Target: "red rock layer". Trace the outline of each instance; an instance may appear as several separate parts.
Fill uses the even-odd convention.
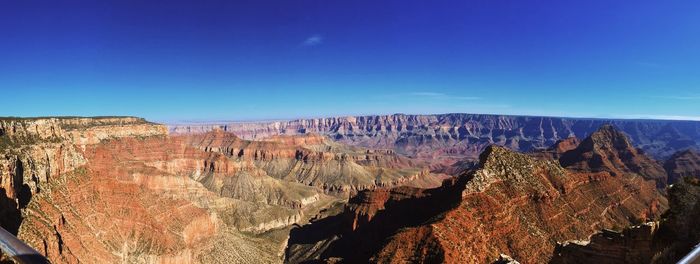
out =
[[[218,130],[212,133],[178,137],[205,151],[219,153],[218,160],[212,160],[207,164],[213,172],[233,173],[244,170],[260,169],[273,178],[319,187],[330,193],[353,194],[360,190],[373,189],[377,187],[415,184],[425,187],[438,186],[440,176],[432,175],[422,163],[413,161],[390,150],[372,150],[346,146],[331,142],[319,135],[292,136],[279,136],[260,141],[242,140],[231,134]],[[243,167],[231,167],[230,163]],[[233,159],[229,164],[224,162]]]
[[[553,259],[550,263],[555,264],[614,263],[644,264],[648,263],[665,264],[675,263],[691,251],[693,247],[700,242],[700,228],[696,223],[700,213],[700,186],[696,178],[687,178],[673,185],[669,190],[669,210],[659,222],[651,222],[638,226],[627,227],[621,232],[605,230],[594,235],[587,241],[568,241],[557,246]]]
[[[606,171],[613,175],[636,174],[648,179],[655,180],[659,188],[665,187],[667,182],[667,176],[662,166],[656,161],[648,157],[640,150],[634,147],[626,136],[621,131],[610,125],[605,125],[585,139],[576,148],[562,154],[559,160],[562,166],[572,169],[583,171],[591,171],[595,172]]]
[[[21,219],[20,209],[26,207],[33,195],[39,193],[44,186],[63,174],[71,172],[87,162],[81,153],[86,144],[92,144],[107,138],[161,136],[167,135],[167,129],[163,126],[150,123],[140,118],[122,117],[76,118],[70,117],[63,118],[0,118],[0,192],[0,217],[3,227],[16,235]]]
[[[84,155],[88,161],[88,165],[58,179],[35,197],[26,212],[19,237],[54,261],[71,263],[84,262],[105,263],[109,262],[186,261],[193,261],[203,243],[215,236],[219,222],[217,216],[186,199],[187,191],[186,176],[171,174],[147,165],[151,160],[171,160],[178,156],[194,156],[206,154],[177,144],[167,144],[161,139],[152,138],[143,140],[127,139],[115,140],[87,147]],[[158,190],[154,184],[164,187],[181,188],[179,197]],[[179,169],[194,169],[200,165],[192,160]]]
[[[621,175],[614,177],[607,172],[589,173],[571,173],[549,161],[538,161],[524,155],[510,152],[502,148],[494,147],[484,153],[482,168],[473,174],[473,179],[467,183],[460,205],[429,225],[404,230],[400,232],[386,244],[375,256],[372,261],[384,263],[423,262],[436,257],[416,253],[425,251],[420,247],[408,247],[402,242],[401,237],[414,237],[427,241],[435,241],[444,253],[440,257],[447,263],[486,263],[495,261],[502,252],[523,263],[542,263],[548,261],[557,242],[564,239],[585,238],[602,227],[625,226],[635,219],[656,218],[665,207],[666,201],[654,187],[653,182],[648,182],[639,177]],[[408,256],[403,259],[395,256]]]
[[[270,238],[252,238],[261,233],[278,230],[305,221],[319,209],[337,199],[324,193],[347,194],[367,189],[408,184],[423,186],[437,186],[441,177],[433,175],[416,163],[389,150],[370,150],[333,143],[318,135],[272,137],[264,141],[248,141],[220,131],[200,135],[171,137],[156,133],[164,127],[135,121],[124,127],[112,121],[100,120],[96,126],[81,120],[55,124],[47,121],[21,122],[12,126],[22,128],[7,132],[3,129],[4,137],[12,132],[12,144],[5,159],[0,159],[0,185],[7,188],[0,201],[3,226],[13,226],[19,237],[54,261],[71,263],[148,262],[200,262],[204,252],[244,250],[230,255],[235,261],[264,251],[264,261],[278,259],[285,237],[277,234]],[[255,248],[254,243],[265,243],[264,247]],[[223,243],[227,246],[222,250],[216,246]],[[27,179],[32,179],[25,192]]]
[[[534,150],[531,154],[532,156],[541,158],[545,158],[554,160],[558,160],[565,153],[569,151],[573,150],[577,148],[581,142],[578,138],[574,137],[569,138],[557,141],[555,144],[547,148]]]

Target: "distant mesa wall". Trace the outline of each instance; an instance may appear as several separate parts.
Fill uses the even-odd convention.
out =
[[[427,158],[443,158],[451,156],[474,158],[488,145],[497,144],[514,150],[523,151],[547,147],[560,140],[572,137],[584,138],[604,124],[611,124],[619,128],[627,134],[635,145],[654,157],[665,158],[680,150],[699,147],[700,143],[700,121],[598,119],[493,115],[468,114],[412,115],[395,114],[379,116],[358,116],[304,119],[285,121],[255,122],[245,122],[218,124],[177,124],[169,126],[170,132],[175,134],[202,133],[216,128],[231,132],[244,139],[259,139],[281,134],[288,135],[311,133],[325,134],[337,141],[348,144],[374,148],[392,148],[401,153]]]

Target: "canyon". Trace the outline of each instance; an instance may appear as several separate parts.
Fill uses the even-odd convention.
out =
[[[84,262],[125,262],[134,263],[192,262],[221,263],[242,262],[254,258],[267,263],[281,262],[288,229],[295,224],[302,224],[318,212],[362,190],[396,185],[437,186],[447,175],[431,173],[425,166],[387,150],[372,150],[337,144],[323,137],[311,135],[274,137],[263,141],[249,141],[221,131],[191,136],[169,136],[166,127],[136,118],[50,118],[9,120],[2,122],[3,158],[0,172],[4,194],[2,213],[3,226],[53,261],[69,263]]]
[[[619,170],[614,164],[633,150],[625,137],[611,126],[604,126],[573,148],[565,152],[560,160],[540,159],[497,146],[490,146],[481,154],[479,164],[452,181],[446,182],[440,189],[407,191],[402,187],[386,190],[376,190],[364,195],[365,199],[351,200],[344,213],[353,217],[339,217],[336,230],[346,231],[318,236],[313,223],[307,228],[310,235],[301,230],[297,233],[293,231],[290,243],[299,243],[299,246],[290,245],[288,255],[301,255],[297,250],[320,250],[324,252],[303,255],[316,256],[320,259],[343,259],[350,263],[372,262],[377,263],[492,263],[504,254],[522,263],[543,263],[549,261],[558,242],[573,239],[583,239],[603,228],[621,227],[656,219],[667,209],[668,201],[656,187],[655,177],[645,177],[635,172]],[[582,170],[576,162],[566,166],[565,157],[572,156],[593,161],[603,159],[594,170]],[[420,220],[414,222],[417,212],[412,208],[431,208]],[[378,239],[376,230],[399,225]],[[435,192],[448,196],[439,198],[435,195],[427,195]],[[360,243],[343,243],[348,238]],[[319,237],[318,241],[307,241],[309,237]],[[317,225],[330,225],[320,221]],[[612,148],[624,145],[628,148]],[[663,170],[652,172],[664,174]]]
[[[174,134],[185,134],[200,133],[218,129],[231,132],[245,139],[258,139],[276,135],[293,135],[311,133],[326,135],[341,143],[372,148],[380,148],[393,149],[399,153],[415,158],[442,160],[449,163],[466,158],[476,160],[481,152],[489,145],[496,144],[522,152],[548,147],[560,140],[572,137],[585,138],[603,125],[610,124],[618,128],[627,135],[635,146],[657,159],[664,159],[679,151],[700,146],[700,122],[694,121],[606,119],[520,116],[454,113],[434,115],[407,115],[403,114],[302,119],[282,121],[201,123],[169,124],[169,131]]]
[[[104,117],[0,118],[0,225],[56,263],[296,263],[313,262],[338,263],[489,263],[499,261],[575,263],[576,256],[598,251],[598,258],[628,263],[660,254],[653,241],[680,241],[664,259],[677,259],[698,237],[683,237],[659,230],[689,228],[683,211],[695,209],[686,197],[700,168],[696,149],[700,140],[700,121],[616,120],[457,114],[438,115],[401,115],[325,118],[287,121],[210,124],[162,125],[134,117]],[[642,253],[632,256],[617,256],[626,249],[603,251],[632,245]],[[628,237],[643,237],[630,244]]]

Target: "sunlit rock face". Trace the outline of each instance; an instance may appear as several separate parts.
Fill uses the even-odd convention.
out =
[[[345,144],[376,148],[393,149],[400,153],[445,164],[465,159],[477,159],[480,153],[489,145],[496,144],[522,152],[548,147],[560,140],[572,137],[585,138],[603,125],[612,124],[626,134],[635,147],[640,148],[653,157],[665,158],[680,150],[700,147],[700,121],[624,120],[588,119],[545,117],[463,114],[419,115],[397,115],[339,117],[267,122],[241,122],[221,124],[174,124],[169,126],[171,133],[180,134],[202,133],[216,129],[220,129],[231,132],[244,139],[259,139],[277,135],[291,135],[311,133],[327,135],[337,141]]]
[[[363,190],[403,185],[426,187],[438,186],[446,176],[434,174],[421,162],[416,162],[388,150],[375,150],[341,145],[318,135],[272,137],[262,141],[247,141],[222,131],[194,135],[170,136],[164,126],[150,123],[138,118],[56,118],[52,119],[15,119],[2,121],[2,159],[0,163],[0,183],[4,192],[1,203],[2,225],[55,262],[127,263],[242,262],[255,258],[263,262],[282,262],[289,226],[305,223],[323,209]]]
[[[657,218],[666,207],[666,200],[655,187],[654,182],[630,175],[611,176],[608,172],[587,173],[570,171],[550,161],[540,161],[499,148],[495,147],[485,151],[481,168],[475,172],[462,193],[462,200],[458,206],[433,223],[400,232],[372,258],[378,261],[392,261],[431,259],[438,258],[448,263],[460,263],[469,262],[482,263],[495,261],[502,252],[523,263],[540,263],[548,261],[557,242],[565,238],[571,239],[586,238],[600,228],[627,225],[638,219]],[[426,253],[420,244],[402,245],[400,241],[415,237],[420,241],[430,241],[429,245],[440,249],[437,256]]]
[[[87,160],[83,154],[84,147],[90,142],[98,142],[103,139],[110,138],[155,136],[167,136],[167,129],[163,126],[158,126],[151,124],[140,118],[126,117],[120,118],[106,117],[104,118],[36,118],[32,119],[0,118],[0,189],[6,198],[2,203],[3,226],[13,233],[17,233],[19,226],[20,217],[18,209],[26,207],[33,195],[41,192],[42,188],[63,174],[69,173],[86,164]]]

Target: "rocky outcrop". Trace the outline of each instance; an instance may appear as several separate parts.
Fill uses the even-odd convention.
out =
[[[658,188],[664,188],[667,184],[667,176],[663,168],[658,162],[647,156],[643,152],[634,147],[628,139],[626,135],[612,125],[605,125],[593,133],[574,148],[561,154],[559,160],[562,166],[581,171],[588,171],[597,172],[606,171],[613,175],[636,174],[641,176],[647,179],[656,181]]]
[[[553,145],[547,148],[533,150],[530,154],[535,157],[555,160],[559,160],[563,154],[569,151],[573,150],[577,148],[581,142],[581,140],[575,137],[569,137],[571,138],[563,139],[558,141]]]
[[[685,177],[695,177],[700,178],[700,154],[697,150],[691,149],[681,151],[671,156],[664,164],[664,168],[668,174],[669,183],[674,183]]]
[[[259,139],[277,135],[290,135],[312,133],[324,134],[342,143],[374,148],[391,148],[399,152],[413,156],[447,163],[466,158],[475,159],[488,145],[495,144],[523,152],[538,148],[545,148],[560,140],[572,137],[585,138],[604,124],[611,124],[619,128],[630,137],[635,146],[657,158],[666,157],[680,150],[700,145],[700,122],[692,121],[632,120],[569,118],[467,114],[416,115],[394,114],[396,115],[338,117],[265,122],[244,122],[217,124],[174,124],[169,126],[172,133],[200,133],[210,131],[216,128],[231,132],[245,139]]]
[[[567,241],[558,245],[555,250],[554,256],[550,263],[554,264],[563,263],[653,263],[657,264],[666,263],[675,263],[692,250],[693,246],[700,242],[700,230],[695,222],[700,215],[700,187],[696,178],[687,178],[673,185],[669,190],[669,203],[670,209],[659,222],[652,222],[637,226],[628,227],[621,231],[603,230],[585,241]]]
[[[425,252],[422,245],[403,245],[400,239],[410,237],[427,241],[434,241],[432,247],[439,247],[443,253],[439,256],[447,263],[478,263],[493,262],[502,253],[512,256],[522,263],[540,263],[548,261],[556,244],[563,237],[574,238],[584,238],[602,227],[623,226],[637,219],[656,218],[665,207],[666,200],[655,188],[654,183],[629,175],[612,176],[606,172],[592,173],[573,172],[560,167],[555,161],[539,160],[498,147],[491,147],[482,154],[481,168],[471,174],[472,179],[466,184],[460,204],[430,224],[401,231],[392,239],[373,257],[373,261],[397,263],[402,261],[417,262],[436,257],[419,252]]]
[[[400,263],[491,263],[498,260],[503,253],[522,263],[541,263],[549,261],[557,242],[572,239],[585,239],[600,229],[618,227],[657,218],[667,207],[667,202],[652,180],[647,180],[633,172],[623,171],[615,175],[610,172],[617,167],[591,171],[574,165],[570,168],[562,167],[558,160],[534,158],[525,154],[516,153],[502,147],[490,146],[482,154],[476,168],[463,174],[452,188],[439,190],[439,195],[430,190],[421,191],[396,189],[367,191],[352,199],[345,212],[335,219],[328,218],[292,232],[292,238],[287,250],[290,262],[302,256],[323,259],[341,258],[349,262]],[[595,140],[597,145],[612,146],[615,138],[592,135],[593,139],[589,138],[583,141]],[[318,236],[324,230],[347,230],[341,234]],[[351,248],[345,241],[354,241],[355,249],[363,253],[350,253],[342,249]],[[410,208],[411,216],[402,215],[402,208]],[[389,234],[378,232],[385,227],[390,230]],[[565,153],[580,148],[571,146]],[[428,212],[418,211],[426,208],[435,209]],[[437,206],[434,201],[441,201],[443,206]],[[386,201],[399,200],[394,204]],[[600,166],[614,166],[606,163]],[[579,151],[572,153],[588,153]]]
[[[30,119],[10,118],[0,118],[0,176],[0,187],[4,193],[5,199],[9,201],[3,205],[3,212],[16,212],[28,204],[32,196],[40,192],[43,185],[63,174],[71,172],[77,168],[86,164],[87,160],[83,156],[81,149],[88,144],[95,144],[104,139],[121,137],[167,135],[166,127],[149,123],[140,118],[124,117],[105,117],[103,118],[34,118]],[[16,235],[20,220],[12,220],[3,226]],[[3,213],[3,219],[17,219],[21,218],[8,213]]]

